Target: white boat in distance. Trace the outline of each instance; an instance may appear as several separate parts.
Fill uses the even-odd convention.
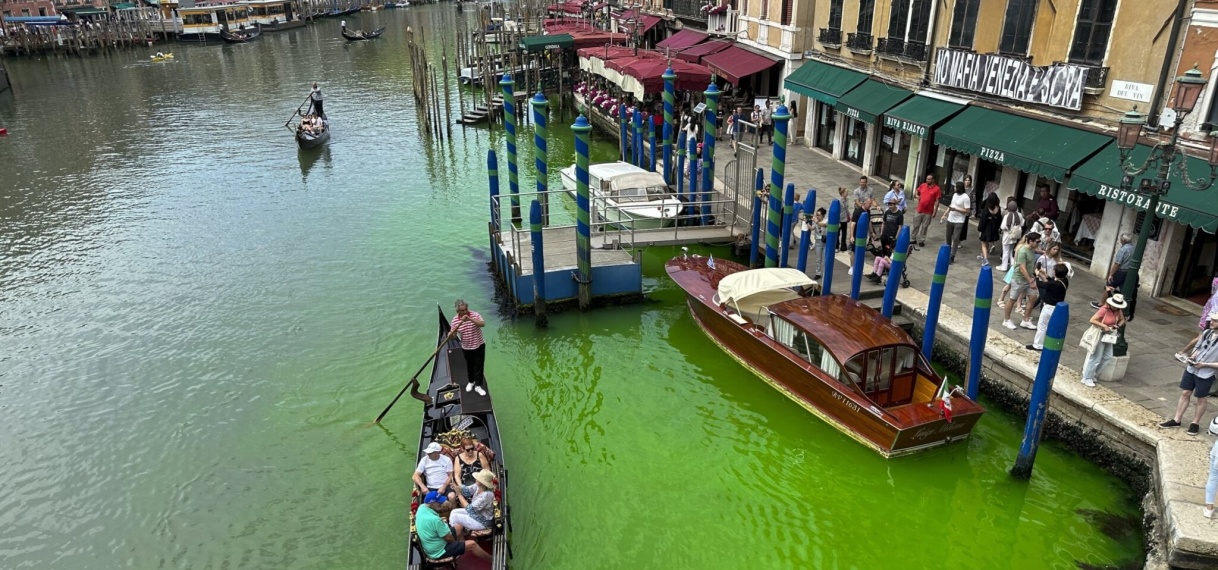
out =
[[[671,193],[661,174],[649,171],[622,161],[610,163],[594,164],[589,167],[589,178],[590,206],[595,214],[594,218],[639,229],[650,229],[673,226],[684,204]],[[561,170],[563,186],[574,198],[576,191],[575,165]]]

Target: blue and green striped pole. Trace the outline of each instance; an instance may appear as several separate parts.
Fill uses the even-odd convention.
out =
[[[715,84],[711,82],[704,94],[707,107],[704,112],[704,137],[702,157],[702,186],[701,225],[710,225],[710,202],[713,189],[714,169],[714,153],[716,140],[718,103],[721,93]]]
[[[788,183],[783,197],[782,210],[782,225],[779,254],[779,267],[788,267],[788,259],[791,236],[791,220],[794,214],[794,197],[795,189],[793,183]]]
[[[542,210],[541,203],[535,199],[531,201],[530,214],[530,222],[534,291],[534,307],[537,327],[545,327],[549,321],[546,315],[546,298]]]
[[[657,160],[656,131],[654,121],[649,118],[648,123],[649,141],[650,171],[656,172]]]
[[[765,189],[764,174],[764,168],[756,168],[755,185],[752,206],[753,204],[751,227],[750,268],[754,268],[758,267],[758,259],[761,250],[762,222],[762,210],[766,207],[766,203],[761,200]]]
[[[684,194],[684,173],[686,161],[686,152],[685,148],[687,135],[683,128],[678,134],[677,151],[677,167],[676,172],[669,173],[676,179],[677,192],[678,198]]]
[[[941,244],[936,262],[929,296],[929,300],[924,329],[924,335],[921,352],[928,361],[932,360],[933,348],[946,280],[950,264],[950,244]],[[988,314],[986,319],[988,327]]]
[[[689,167],[688,184],[688,202],[691,212],[697,211],[698,206],[697,191],[699,164],[699,158],[697,154],[697,145],[695,136],[690,136],[688,140]]]
[[[861,289],[861,281],[863,272],[865,251],[870,223],[868,212],[863,212],[856,227],[855,244],[852,266],[851,298],[858,301]]]
[[[980,268],[976,289],[970,343],[969,365],[967,379],[967,393],[970,398],[976,399],[979,392],[979,384],[985,345],[989,327],[993,290],[992,271],[988,263]]]
[[[497,154],[494,149],[488,150],[487,164],[490,198],[490,217],[493,230],[500,231],[500,207],[498,199],[500,186],[499,182]]]
[[[627,107],[625,103],[620,103],[618,116],[619,120],[620,134],[620,141],[621,161],[626,162],[631,162],[629,151],[628,126],[629,117],[627,115]]]
[[[664,105],[663,152],[663,161],[664,177],[667,184],[672,184],[673,178],[671,164],[673,133],[676,128],[674,120],[675,98],[675,82],[677,76],[670,66],[668,67],[662,76],[664,80],[664,91],[663,95]]]
[[[814,217],[814,213],[816,201],[816,188],[810,188],[807,192],[803,205],[803,216],[806,221],[801,226],[801,231],[799,249],[797,260],[797,269],[802,272],[806,272],[809,251],[812,247],[811,241],[811,224],[815,224]]]
[[[775,129],[773,136],[772,155],[771,185],[770,190],[771,196],[769,218],[766,241],[767,245],[767,267],[778,267],[780,261],[778,256],[782,231],[782,214],[779,209],[781,202],[785,171],[787,136],[787,131],[790,114],[785,106],[780,106],[772,116]]]
[[[642,115],[636,105],[632,118],[633,122],[633,164],[638,167],[642,168],[644,159],[643,146],[643,138]]]
[[[891,263],[881,308],[881,313],[891,320],[894,308],[899,285],[902,279],[910,244],[910,226],[902,226],[899,231],[895,247],[891,255]]]
[[[1032,389],[1029,405],[1029,412],[1018,457],[1010,473],[1016,479],[1027,480],[1031,476],[1035,457],[1038,449],[1042,429],[1048,406],[1048,400],[1059,363],[1069,320],[1069,303],[1062,302],[1057,304],[1050,318],[1039,365]]]
[[[536,188],[539,199],[542,205],[542,214],[543,224],[549,225],[548,206],[548,125],[548,102],[542,92],[537,92],[532,100],[534,128],[534,147],[535,167],[537,172],[536,181]]]
[[[823,276],[821,284],[822,295],[827,295],[831,293],[839,232],[841,231],[840,216],[842,205],[839,199],[834,199],[829,206],[826,223],[826,242],[823,251],[824,259]]]
[[[577,234],[578,302],[581,310],[589,308],[591,302],[591,273],[590,220],[590,202],[589,179],[590,134],[592,127],[582,113],[575,121],[572,127],[575,135],[576,169]]]
[[[507,135],[507,143],[508,176],[511,210],[511,221],[513,226],[517,226],[522,222],[518,178],[517,153],[517,119],[514,92],[515,81],[511,78],[510,74],[504,74],[500,82],[503,100],[505,131]]]

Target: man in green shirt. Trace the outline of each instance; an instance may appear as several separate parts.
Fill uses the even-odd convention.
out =
[[[429,559],[436,560],[471,553],[482,559],[491,560],[491,556],[473,540],[460,541],[455,538],[448,524],[441,517],[441,513],[447,511],[445,495],[436,491],[429,491],[424,498],[424,504],[419,507],[415,514],[415,528],[423,552]]]
[[[1011,315],[1015,306],[1019,304],[1019,298],[1027,294],[1027,302],[1022,321],[1019,326],[1029,329],[1035,330],[1037,326],[1030,321],[1029,314],[1034,306],[1037,293],[1037,288],[1034,277],[1035,263],[1037,256],[1036,248],[1040,240],[1040,235],[1035,232],[1029,232],[1025,237],[1025,242],[1016,249],[1014,271],[1010,284],[1010,290],[1004,310],[1004,319],[1003,326],[1012,330],[1018,328],[1011,320]]]

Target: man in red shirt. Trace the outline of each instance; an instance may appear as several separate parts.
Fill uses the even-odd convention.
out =
[[[479,313],[470,311],[464,299],[459,299],[454,303],[457,313],[451,322],[451,326],[457,333],[467,367],[467,379],[466,392],[475,391],[482,396],[486,396],[484,375],[485,349],[485,342],[480,329],[486,325]]]
[[[936,217],[942,193],[941,187],[936,183],[934,174],[927,174],[924,183],[919,185],[915,192],[917,204],[911,236],[911,240],[915,241],[920,248],[925,246],[925,236],[932,218]]]

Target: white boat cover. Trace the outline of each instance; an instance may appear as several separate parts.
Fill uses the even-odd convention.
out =
[[[793,298],[795,294],[790,288],[814,285],[815,281],[796,268],[760,268],[733,273],[720,280],[717,291],[720,303],[738,303],[747,298],[769,292],[781,293],[777,295],[766,295],[767,298],[771,297],[780,298],[776,302]]]

